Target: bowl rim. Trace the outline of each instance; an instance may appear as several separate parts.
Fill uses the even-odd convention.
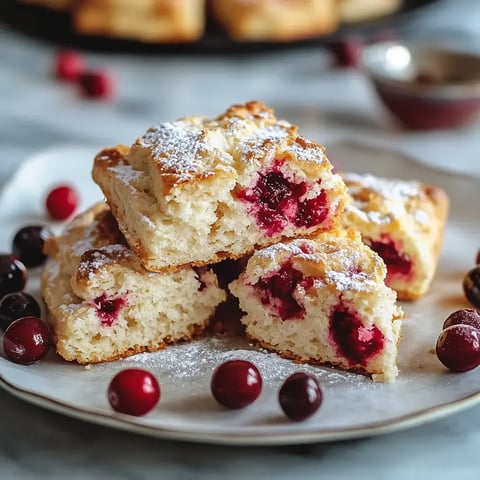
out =
[[[371,66],[371,58],[374,52],[397,46],[405,47],[410,51],[429,50],[449,55],[455,55],[460,57],[472,59],[480,64],[480,56],[470,52],[450,47],[435,45],[430,42],[398,41],[386,41],[372,44],[364,48],[360,56],[359,66],[364,75],[372,80],[374,84],[403,95],[414,96],[424,98],[448,100],[463,100],[480,98],[480,78],[457,83],[423,84],[406,80],[395,79],[386,75],[383,75]]]

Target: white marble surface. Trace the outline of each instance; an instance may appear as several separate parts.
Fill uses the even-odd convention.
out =
[[[398,129],[375,98],[369,85],[357,72],[331,69],[324,53],[315,48],[232,57],[208,56],[195,57],[86,53],[89,64],[108,66],[115,74],[118,84],[118,94],[113,102],[90,102],[80,99],[71,87],[57,84],[48,76],[54,47],[4,28],[0,25],[0,184],[4,182],[23,159],[38,150],[61,144],[97,144],[130,143],[151,124],[192,113],[217,114],[228,104],[256,98],[274,106],[280,115],[300,125],[303,132],[327,144],[342,140],[355,140],[404,150],[423,161],[478,173],[480,162],[479,124],[449,132],[409,133]],[[142,479],[242,479],[254,476],[258,479],[368,479],[403,480],[407,478],[477,480],[480,475],[478,456],[480,449],[480,406],[436,422],[406,431],[375,438],[338,443],[278,448],[239,448],[167,442],[104,428],[70,419],[27,404],[0,390],[0,479],[87,479],[91,478]],[[452,0],[442,2],[410,24],[405,30],[408,35],[457,44],[477,52],[480,48],[480,0]]]

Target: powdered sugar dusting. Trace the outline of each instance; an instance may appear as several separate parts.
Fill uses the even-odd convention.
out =
[[[289,152],[300,160],[306,162],[315,162],[320,163],[323,161],[324,155],[322,149],[314,147],[304,147],[296,142],[287,148],[287,152]]]
[[[256,365],[262,376],[264,384],[277,388],[287,377],[295,372],[302,371],[310,373],[319,378],[324,386],[332,386],[336,384],[373,385],[371,380],[360,375],[333,369],[328,367],[296,363],[248,343],[245,339],[238,337],[213,336],[192,342],[169,346],[159,352],[138,354],[120,361],[130,367],[148,368],[152,370],[158,369],[160,378],[173,378],[176,384],[188,386],[191,382],[200,379],[203,383],[208,382],[215,368],[226,361],[238,359],[249,361]]]
[[[83,258],[78,267],[78,271],[80,274],[88,276],[88,278],[93,278],[96,272],[114,259],[118,259],[121,257],[127,257],[131,254],[129,249],[126,246],[118,244],[113,244],[97,249],[87,251],[88,259]]]
[[[339,248],[335,246],[324,245],[324,252],[321,253],[309,252],[307,247],[309,246],[306,240],[297,239],[286,243],[278,243],[260,250],[254,254],[258,257],[266,257],[277,263],[282,262],[285,257],[289,258],[294,257],[304,260],[316,263],[321,261],[320,257],[328,256],[328,262],[324,264],[325,269],[324,278],[316,278],[314,282],[314,287],[320,288],[327,283],[334,284],[338,291],[363,291],[376,288],[377,284],[369,273],[360,270],[359,267],[365,259],[365,255],[364,251],[353,248]],[[381,260],[377,257],[375,257],[378,263],[378,268],[381,268]]]
[[[130,165],[126,164],[122,164],[110,167],[109,168],[115,175],[118,180],[125,185],[131,187],[133,182],[134,182],[143,176],[143,172],[133,169]]]
[[[345,180],[352,182],[358,183],[359,185],[354,184],[349,186],[349,190],[353,196],[358,193],[362,188],[367,188],[379,194],[387,199],[404,202],[408,200],[408,198],[416,196],[419,194],[419,186],[418,182],[412,181],[406,181],[394,179],[387,179],[374,176],[370,174],[363,175],[352,173],[344,173],[342,175]]]
[[[407,215],[407,204],[411,198],[418,196],[420,193],[420,183],[413,181],[406,181],[394,179],[388,179],[376,177],[370,174],[361,175],[353,173],[343,173],[342,175],[347,183],[348,193],[352,196],[354,201],[346,206],[346,211],[354,214],[364,222],[380,225],[390,223],[393,219]],[[366,189],[381,196],[381,212],[377,204],[372,206],[369,201],[364,200]],[[418,210],[413,215],[414,220],[419,224],[428,223],[428,213]]]
[[[246,138],[240,142],[239,148],[242,154],[242,159],[247,160],[252,155],[256,157],[263,156],[277,144],[285,140],[288,136],[288,132],[287,127],[277,124],[256,131],[254,135]]]
[[[178,175],[182,178],[186,178],[190,177],[192,173],[202,171],[204,167],[203,163],[197,154],[201,152],[209,151],[211,148],[203,138],[201,129],[184,121],[178,121],[174,122],[167,122],[149,129],[144,136],[140,140],[143,146],[152,150],[155,160],[161,163],[164,169],[172,172]]]

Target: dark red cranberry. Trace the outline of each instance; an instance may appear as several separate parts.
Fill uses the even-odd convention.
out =
[[[66,185],[61,185],[51,190],[48,194],[46,200],[46,208],[50,217],[55,220],[66,220],[73,214],[77,207],[79,199],[76,191],[72,186]]]
[[[97,314],[100,320],[102,325],[107,326],[112,326],[118,319],[121,309],[125,307],[128,303],[126,298],[122,296],[117,297],[109,296],[105,293],[95,298],[93,301]]]
[[[471,370],[480,365],[480,331],[469,325],[459,325],[453,325],[443,330],[438,338],[436,346],[436,352],[439,359],[447,368],[454,372],[463,372]]]
[[[261,393],[262,385],[262,378],[256,366],[247,361],[241,360],[232,360],[224,363],[217,367],[212,376],[211,381],[211,392],[215,399],[222,405],[230,409],[239,409],[247,406],[255,401]]]
[[[149,372],[142,369],[126,369],[119,372],[111,381],[108,388],[108,399],[111,406],[114,410],[118,412],[136,416],[140,416],[144,415],[153,409],[159,401],[161,393],[159,384],[155,377]]]
[[[295,221],[295,225],[299,227],[312,227],[320,224],[327,218],[329,211],[327,205],[327,197],[325,191],[322,190],[320,194],[316,197],[299,202]]]
[[[13,239],[12,246],[13,253],[23,262],[25,266],[29,268],[38,266],[44,263],[46,259],[46,256],[43,252],[43,247],[46,239],[53,236],[52,232],[45,226],[41,225],[33,225],[21,228],[15,235]]]
[[[462,309],[454,312],[448,316],[443,325],[443,330],[453,325],[461,324],[465,325],[469,325],[479,330],[480,330],[480,311],[473,309]]]
[[[340,67],[357,67],[363,50],[363,41],[359,38],[355,38],[346,38],[329,44],[328,47],[333,55],[336,65]]]
[[[28,276],[27,270],[24,264],[14,256],[9,254],[2,254],[0,257],[0,298],[9,293],[22,290],[25,286]]]
[[[85,67],[83,58],[79,53],[71,50],[67,50],[65,51],[61,51],[56,54],[54,61],[54,74],[57,79],[64,81],[75,82],[83,72]]]
[[[338,305],[333,311],[330,318],[330,327],[332,338],[337,346],[339,353],[347,359],[352,364],[366,365],[368,360],[383,349],[385,341],[384,334],[374,325],[365,328],[362,321],[355,312],[350,311],[348,308],[342,305]]]
[[[107,99],[111,97],[113,93],[113,81],[109,73],[105,71],[89,71],[82,74],[79,79],[79,85],[82,94],[86,97],[94,99]]]
[[[306,182],[295,183],[288,179],[280,169],[281,163],[277,161],[270,170],[260,174],[256,184],[251,188],[237,192],[238,198],[252,205],[248,211],[254,215],[258,226],[264,230],[267,235],[272,236],[281,232],[290,225],[309,228],[321,224],[329,214],[325,193],[323,190],[314,198],[299,200],[307,194],[309,186]]]
[[[310,374],[302,372],[297,372],[286,379],[279,392],[279,402],[281,407],[284,412],[291,420],[298,421],[304,420],[314,414],[320,407],[323,398],[320,386],[316,378]]]
[[[0,328],[4,330],[15,320],[22,317],[40,317],[41,313],[41,310],[39,305],[33,296],[25,292],[13,292],[6,295],[0,300]]]
[[[370,248],[379,254],[386,264],[388,273],[387,278],[388,278],[394,275],[400,275],[406,277],[412,273],[413,265],[411,260],[405,255],[400,253],[392,240],[383,239],[379,241],[366,240],[370,247]]]
[[[300,305],[294,296],[297,286],[300,285],[307,289],[313,285],[313,277],[303,277],[302,272],[292,267],[291,260],[281,265],[279,269],[271,275],[265,278],[260,279],[254,286],[261,298],[262,304],[269,305],[272,312],[284,320],[302,318],[305,313],[304,305]]]
[[[469,302],[476,308],[480,308],[480,266],[478,266],[468,272],[464,279],[463,283],[463,287],[465,295]]]
[[[50,347],[50,339],[48,327],[42,320],[36,317],[31,316],[18,319],[11,323],[5,331],[3,339],[3,346],[6,356],[13,362],[26,365],[32,364],[43,358],[47,354]]]

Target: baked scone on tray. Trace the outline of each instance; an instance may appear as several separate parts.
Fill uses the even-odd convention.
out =
[[[81,363],[90,363],[113,360],[144,351],[155,351],[170,343],[191,339],[205,330],[218,305],[226,299],[226,292],[218,287],[216,275],[210,269],[181,268],[171,272],[157,273],[148,272],[142,266],[138,258],[127,246],[106,204],[100,202],[72,220],[61,235],[46,241],[45,248],[49,257],[42,276],[41,288],[46,305],[57,351],[64,359]]]
[[[320,231],[332,229],[349,199],[341,176],[333,173],[323,147],[300,136],[296,126],[277,120],[272,110],[258,101],[232,107],[216,119],[194,116],[152,127],[131,147],[119,146],[104,150],[96,156],[92,177],[101,188],[127,242],[148,270],[157,271],[187,264],[199,266],[214,263],[225,258],[238,258],[253,251],[257,247],[266,246],[287,238],[312,235]]]
[[[217,21],[226,31],[231,38],[240,41],[269,41],[282,42],[291,41],[326,35],[337,29],[338,21],[337,0],[248,0],[210,0],[210,10]]]
[[[396,360],[403,312],[396,302],[396,293],[385,285],[386,269],[380,257],[362,242],[360,236],[352,230],[338,230],[324,233],[313,239],[295,239],[258,250],[250,258],[243,273],[229,285],[230,290],[239,300],[240,307],[246,314],[240,319],[245,326],[247,336],[256,343],[285,357],[302,362],[329,364],[345,369],[370,375],[375,381],[393,381],[398,373]]]
[[[387,265],[387,284],[396,291],[400,300],[416,300],[428,291],[438,263],[448,211],[449,201],[445,192],[438,187],[424,184],[418,181],[409,181],[382,178],[369,174],[341,173],[353,201],[347,206],[343,216],[343,224],[360,232],[364,242],[379,254]]]
[[[198,40],[204,34],[205,22],[205,0],[136,0],[132,1],[118,0],[83,0],[75,3],[73,11],[73,23],[78,32],[84,34],[102,35],[108,37],[134,39],[145,42],[190,42]]]

